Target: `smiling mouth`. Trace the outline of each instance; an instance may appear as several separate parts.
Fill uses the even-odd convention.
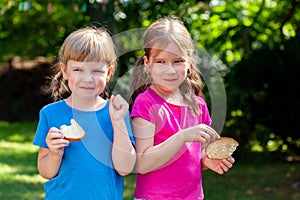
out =
[[[168,82],[173,82],[177,80],[178,79],[163,79]]]
[[[80,89],[89,90],[94,90],[96,88],[92,87],[80,87]]]

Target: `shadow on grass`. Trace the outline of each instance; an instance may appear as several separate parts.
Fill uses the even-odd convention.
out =
[[[37,154],[38,148],[33,145],[32,142],[34,135],[36,124],[31,122],[11,123],[0,121],[0,200],[42,200],[44,195],[43,184],[45,180],[40,177],[38,173],[36,164],[37,160]]]
[[[25,178],[21,176],[23,175],[17,175],[16,174],[15,179],[11,180],[8,178],[1,178],[0,185],[0,199],[3,200],[42,200],[44,195],[43,187],[43,183],[39,182],[30,182],[23,179]],[[18,176],[20,180],[15,180],[18,179]]]
[[[284,199],[289,200],[296,200],[300,199],[300,187],[295,187],[294,183],[300,180],[300,163],[296,162],[292,163],[280,161],[271,163],[256,164],[255,162],[245,162],[245,161],[241,163],[237,162],[233,168],[227,173],[223,175],[219,175],[209,171],[205,171],[203,174],[203,185],[206,198],[212,200],[224,199],[233,200],[280,200]]]

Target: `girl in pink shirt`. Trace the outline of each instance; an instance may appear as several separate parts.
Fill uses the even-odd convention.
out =
[[[132,107],[131,112],[133,132],[136,140],[136,150],[137,154],[135,199],[159,200],[163,199],[182,200],[200,200],[204,199],[202,187],[202,168],[208,168],[220,174],[228,171],[234,163],[234,159],[213,160],[208,158],[201,153],[207,144],[220,137],[216,131],[210,127],[211,120],[207,106],[203,98],[202,89],[202,82],[193,57],[194,45],[190,35],[182,21],[175,17],[165,17],[154,22],[145,32],[144,45],[144,54],[138,61],[133,71],[131,83],[132,94],[131,99]]]

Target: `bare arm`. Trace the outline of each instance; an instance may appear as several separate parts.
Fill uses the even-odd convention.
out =
[[[136,142],[136,147],[137,157],[136,170],[140,173],[147,173],[156,169],[162,166],[168,162],[180,149],[186,142],[198,142],[207,143],[214,140],[220,136],[210,127],[204,124],[201,124],[181,131],[175,134],[160,144],[155,146],[154,145],[154,138],[155,126],[151,123],[144,119],[136,116],[133,120],[132,127]]]
[[[38,170],[41,176],[46,179],[50,179],[57,175],[59,169],[61,164],[61,160],[64,152],[64,147],[69,145],[69,141],[64,139],[63,140],[63,135],[61,134],[57,128],[51,128],[48,133],[47,137],[46,138],[46,142],[48,146],[48,148],[41,148],[39,149],[38,158]]]
[[[127,175],[132,172],[135,165],[136,159],[136,155],[135,150],[130,140],[127,129],[124,119],[128,111],[128,105],[126,101],[119,95],[111,97],[110,106],[110,113],[112,121],[114,132],[114,140],[112,150],[112,158],[114,166],[118,173],[123,176]]]

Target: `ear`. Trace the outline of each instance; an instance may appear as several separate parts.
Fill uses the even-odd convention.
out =
[[[148,57],[145,55],[143,56],[144,66],[147,72],[148,71],[149,73],[149,69],[150,67]]]
[[[110,65],[108,68],[107,76],[106,81],[107,82],[109,82],[113,73],[113,70],[114,66]]]
[[[144,64],[147,65],[149,63],[148,58],[145,54],[143,57]]]
[[[68,79],[67,72],[67,67],[64,63],[60,62],[59,64],[60,68],[61,71],[64,79],[67,80]]]

